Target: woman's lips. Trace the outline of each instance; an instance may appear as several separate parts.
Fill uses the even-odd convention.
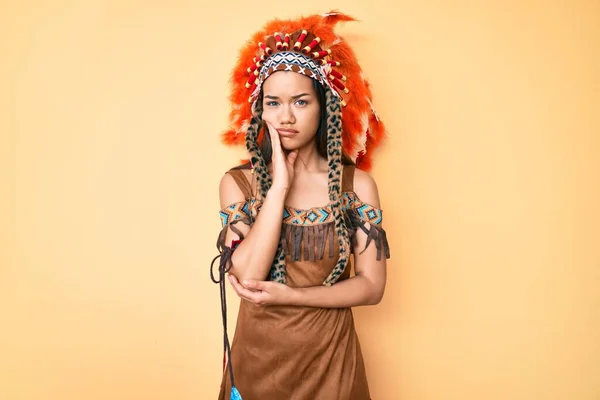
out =
[[[277,129],[278,132],[280,136],[287,137],[291,137],[299,133],[297,130],[291,129]]]

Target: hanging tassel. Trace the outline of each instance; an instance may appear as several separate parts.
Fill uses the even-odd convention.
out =
[[[242,398],[236,387],[232,387],[231,392],[230,400],[242,400]]]
[[[317,226],[311,226],[307,229],[309,230],[308,241],[309,256],[308,258],[310,262],[315,262],[315,246],[316,242],[315,238],[316,234],[316,230]]]
[[[300,254],[301,247],[302,231],[302,227],[300,226],[295,226],[292,232],[293,234],[293,240],[292,244],[293,248],[293,260],[295,261],[299,261],[301,253]]]
[[[282,224],[281,231],[281,240],[280,238],[281,244],[282,249],[283,247],[284,253],[287,257],[288,256],[290,255],[289,242],[290,225],[284,224]]]
[[[380,261],[384,255],[386,259],[390,259],[390,249],[385,230],[381,227],[372,223],[366,221],[362,219],[356,209],[350,209],[347,213],[347,223],[348,229],[353,245],[357,243],[356,233],[359,229],[366,234],[367,238],[365,245],[359,254],[361,254],[367,249],[371,242],[374,242],[377,250],[376,260]],[[368,223],[371,227],[366,227]]]
[[[329,243],[329,258],[333,258],[334,256],[334,237],[333,224],[327,231],[327,236]]]
[[[319,260],[323,258],[326,233],[328,228],[331,224],[326,224],[328,225],[317,225],[317,252],[316,256]]]
[[[286,223],[282,224],[280,241],[279,245],[283,249],[284,255],[289,257],[293,261],[309,261],[313,262],[324,258],[325,247],[327,243],[329,248],[328,257],[331,258],[335,257],[334,246],[334,231],[333,222],[322,223],[313,225],[299,225]]]
[[[238,244],[244,239],[244,235],[232,225],[239,222],[251,223],[248,219],[239,219],[229,224],[225,225],[219,235],[217,241],[217,247],[219,254],[212,260],[210,270],[210,277],[213,282],[219,284],[222,317],[223,329],[223,341],[224,349],[223,368],[225,369],[228,364],[229,368],[229,376],[232,386],[230,400],[243,400],[234,383],[233,367],[231,360],[231,347],[227,330],[227,314],[226,291],[225,276],[230,270],[232,266],[231,259],[233,253]],[[239,240],[232,241],[231,247],[225,246],[225,240],[226,234],[228,227],[239,236]],[[218,278],[215,277],[214,270],[214,264],[219,259],[218,272]]]

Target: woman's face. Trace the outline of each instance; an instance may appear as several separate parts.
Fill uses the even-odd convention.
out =
[[[262,118],[273,126],[278,131],[282,146],[286,151],[298,149],[314,142],[320,119],[320,105],[311,78],[292,71],[277,71],[268,77],[263,84],[263,111]]]

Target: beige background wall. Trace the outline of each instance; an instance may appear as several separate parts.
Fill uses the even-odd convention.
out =
[[[363,21],[343,27],[372,82],[377,108],[391,135],[372,172],[379,184],[392,251],[386,297],[379,307],[355,310],[374,400],[600,399],[600,3],[596,1],[371,1],[233,2],[99,0],[2,2],[0,16],[0,173],[2,186],[0,225],[0,399],[214,399],[221,377],[220,322],[218,288],[209,281],[208,268],[219,228],[217,187],[221,174],[245,154],[219,145],[218,133],[226,127],[228,74],[240,45],[267,18],[340,9]]]

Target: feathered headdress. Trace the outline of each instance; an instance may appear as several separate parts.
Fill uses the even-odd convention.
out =
[[[322,15],[313,15],[296,19],[276,19],[269,22],[259,31],[255,33],[241,50],[231,76],[232,90],[229,97],[232,107],[230,114],[230,128],[222,134],[222,141],[228,145],[243,145],[252,116],[252,110],[248,102],[254,102],[264,79],[260,79],[261,69],[269,58],[279,52],[295,52],[308,56],[321,68],[326,79],[325,84],[339,96],[343,107],[342,118],[342,138],[344,151],[356,164],[358,168],[368,171],[372,166],[373,150],[380,146],[385,135],[385,129],[373,107],[370,86],[359,65],[353,50],[344,39],[333,31],[338,22],[355,21],[355,19],[338,11],[332,11]]]

